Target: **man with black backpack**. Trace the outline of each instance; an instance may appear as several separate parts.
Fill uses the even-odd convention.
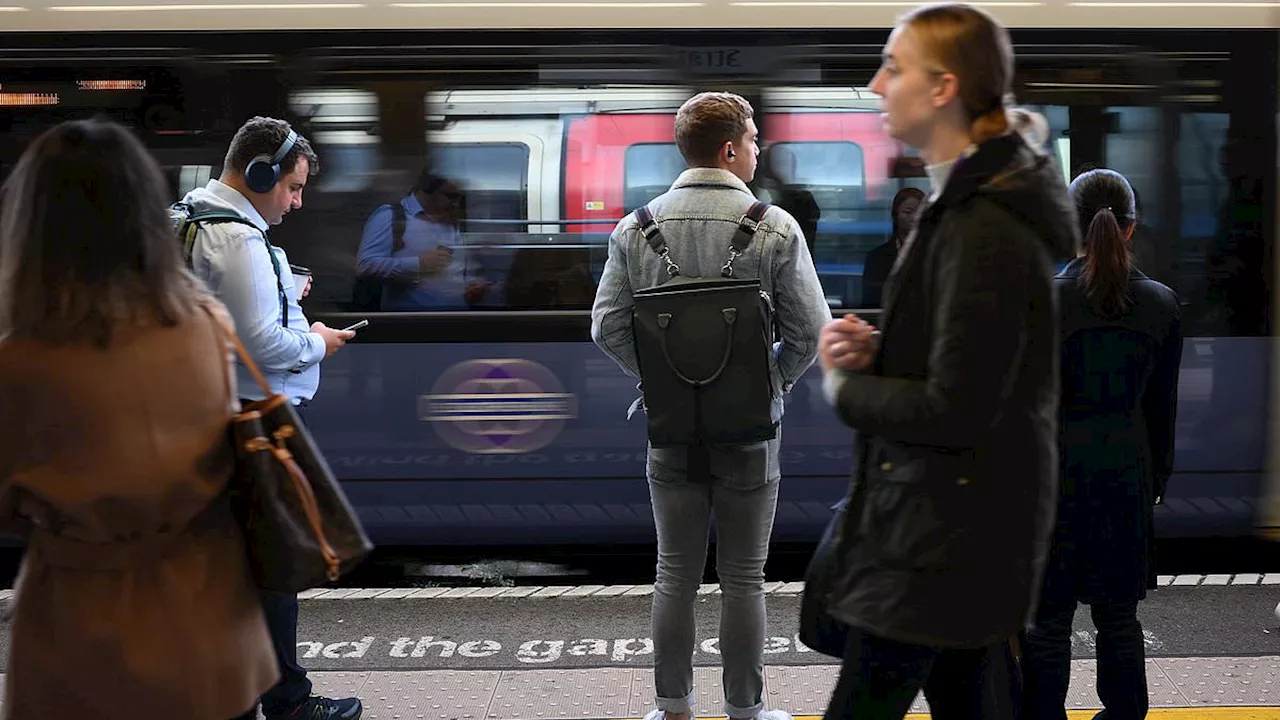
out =
[[[318,158],[308,141],[282,120],[255,116],[245,123],[231,141],[220,178],[190,192],[170,210],[189,265],[230,312],[241,341],[276,393],[287,396],[301,410],[318,390],[321,361],[341,348],[356,333],[333,329],[318,322],[309,326],[298,301],[307,288],[296,287],[285,252],[271,244],[266,235],[270,226],[279,224],[287,213],[302,207],[302,194],[309,177],[318,171]],[[299,609],[297,595],[264,591],[259,595],[282,674],[281,681],[261,698],[266,720],[356,720],[362,715],[362,704],[355,698],[333,700],[311,694],[312,683],[297,660],[297,629]],[[247,368],[237,360],[237,387],[242,402],[266,399]],[[240,720],[256,717],[256,710]]]
[[[675,118],[676,142],[689,167],[665,193],[619,222],[610,239],[608,256],[592,311],[592,339],[630,375],[641,380],[642,397],[631,408],[644,407],[648,421],[648,478],[657,532],[659,558],[652,613],[657,706],[645,720],[688,720],[693,709],[694,599],[705,567],[711,513],[716,517],[717,567],[722,593],[720,636],[726,714],[733,719],[789,720],[786,712],[763,709],[764,573],[780,481],[779,454],[783,397],[816,359],[820,332],[832,317],[797,220],[781,209],[757,202],[746,185],[754,178],[759,151],[752,107],[743,98],[727,93],[702,93],[685,102]]]

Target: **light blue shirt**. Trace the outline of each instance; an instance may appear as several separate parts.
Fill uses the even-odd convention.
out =
[[[465,299],[465,291],[468,280],[466,264],[467,248],[463,248],[458,228],[430,220],[416,196],[410,193],[400,201],[406,216],[402,248],[394,250],[392,209],[388,206],[381,207],[371,215],[365,226],[357,256],[357,274],[362,277],[375,277],[382,283],[382,309],[399,311],[465,309],[468,305]],[[454,250],[452,262],[438,275],[423,276],[418,256],[446,246]]]
[[[193,189],[183,200],[197,213],[209,210],[234,211],[254,226],[231,222],[201,225],[191,250],[193,271],[229,310],[238,335],[274,393],[286,395],[296,405],[314,398],[320,379],[320,363],[325,356],[325,343],[320,335],[309,331],[310,325],[299,304],[297,290],[285,250],[270,245],[265,237],[269,226],[248,200],[236,190],[214,179],[206,187]],[[237,360],[238,397],[254,400],[264,399],[266,395],[246,367]],[[282,273],[278,279],[269,252],[274,254]],[[288,309],[288,326],[282,325],[282,305]]]

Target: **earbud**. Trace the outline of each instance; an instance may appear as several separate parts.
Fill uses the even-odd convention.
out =
[[[731,149],[729,150],[728,151],[728,158],[735,158],[736,156],[735,152]]]

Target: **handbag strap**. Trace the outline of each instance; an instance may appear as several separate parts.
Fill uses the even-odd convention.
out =
[[[326,535],[318,500],[308,478],[289,450],[282,445],[274,445],[264,438],[260,438],[261,442],[252,447],[252,451],[268,451],[285,469],[297,494],[302,512],[320,548],[322,558],[328,569],[327,576],[332,582],[340,578],[341,559]],[[268,397],[275,395],[267,384],[260,371],[249,356],[236,334],[219,321],[207,303],[201,303],[201,307],[207,312],[219,335],[231,341],[241,359],[249,369]],[[230,389],[228,377],[228,394]]]

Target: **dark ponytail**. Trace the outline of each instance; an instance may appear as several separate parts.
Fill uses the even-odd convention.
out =
[[[1136,211],[1133,191],[1125,178],[1112,170],[1098,169],[1081,174],[1071,184],[1069,191],[1075,202],[1083,235],[1084,266],[1080,281],[1087,302],[1095,312],[1105,318],[1115,318],[1126,312],[1132,303],[1128,290],[1129,277],[1134,265],[1126,234],[1135,222]]]
[[[1084,235],[1085,261],[1081,279],[1086,298],[1093,309],[1104,317],[1115,317],[1121,315],[1129,308],[1131,301],[1128,292],[1128,283],[1132,265],[1132,257],[1119,223],[1111,207],[1104,207],[1097,210]]]

